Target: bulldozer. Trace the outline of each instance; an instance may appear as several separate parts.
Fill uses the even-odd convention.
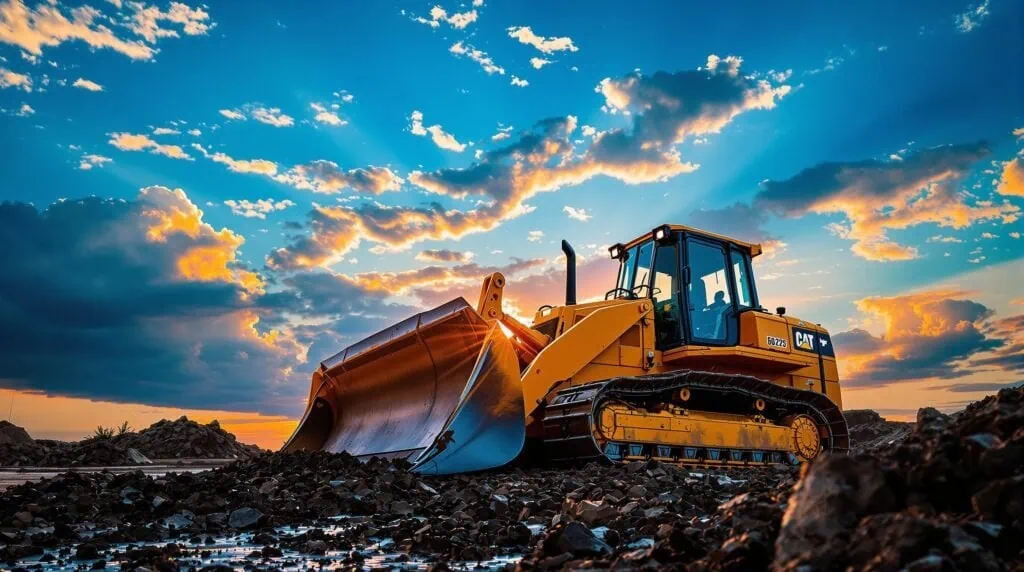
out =
[[[762,246],[686,226],[664,224],[628,242],[609,247],[609,255],[620,264],[617,277],[602,300],[576,303],[576,255],[569,242],[561,241],[566,260],[565,304],[541,306],[528,326],[502,309],[505,276],[496,272],[484,279],[475,309],[462,297],[411,317],[354,344],[323,361],[313,375],[304,416],[282,450],[344,451],[359,457],[407,458],[413,471],[425,474],[451,474],[496,468],[528,456],[548,462],[626,462],[651,459],[678,464],[751,467],[802,463],[826,452],[845,453],[851,444],[842,404],[836,358],[827,329],[788,315],[781,306],[773,313],[760,306],[751,260],[762,253]]]

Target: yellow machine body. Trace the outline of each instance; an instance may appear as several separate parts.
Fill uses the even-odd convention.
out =
[[[809,459],[827,450],[844,451],[848,446],[836,360],[827,331],[818,325],[759,307],[750,260],[761,253],[761,246],[679,225],[665,225],[611,250],[621,263],[617,284],[602,301],[542,307],[528,326],[501,310],[505,278],[499,272],[485,278],[475,310],[460,299],[413,317],[327,359],[314,375],[306,414],[284,450],[311,449],[344,450],[357,455],[407,456],[422,473],[449,473],[488,468],[508,463],[520,453],[524,439],[543,441],[542,451],[553,460],[602,458],[614,461],[653,458],[682,463],[761,464]]]

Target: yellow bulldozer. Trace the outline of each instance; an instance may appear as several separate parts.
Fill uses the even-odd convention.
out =
[[[565,304],[540,307],[528,326],[501,309],[505,277],[497,272],[484,279],[476,309],[460,298],[410,318],[354,344],[322,362],[312,376],[307,409],[284,451],[316,450],[409,459],[415,472],[447,475],[502,466],[522,456],[524,448],[550,462],[598,460],[621,462],[648,459],[695,465],[752,466],[799,463],[827,452],[845,452],[850,448],[835,357],[828,332],[821,326],[760,307],[750,261],[761,253],[761,246],[681,225],[662,225],[627,243],[611,246],[609,255],[620,263],[617,280],[601,301],[576,303],[575,251],[563,240],[567,266]]]

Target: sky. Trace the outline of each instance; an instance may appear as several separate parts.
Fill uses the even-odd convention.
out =
[[[749,2],[728,11],[692,3],[525,2],[176,2],[0,0],[0,412],[38,437],[72,439],[126,419],[138,429],[163,417],[215,418],[251,442],[278,447],[303,409],[311,373],[322,359],[394,322],[461,295],[474,303],[481,278],[497,270],[507,275],[506,308],[528,320],[539,305],[559,303],[565,284],[560,239],[577,247],[581,299],[601,298],[613,285],[615,269],[605,250],[666,222],[688,224],[765,245],[754,267],[761,302],[830,329],[840,364],[845,408],[873,408],[896,420],[912,418],[921,405],[953,410],[1024,378],[1024,72],[1024,3],[1017,0],[904,2]]]

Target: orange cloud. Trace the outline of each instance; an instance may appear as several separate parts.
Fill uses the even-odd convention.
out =
[[[148,149],[152,153],[166,156],[174,159],[193,160],[179,145],[166,145],[158,142],[143,134],[119,133],[112,133],[109,143],[115,147],[123,151],[142,151]]]
[[[479,284],[485,277],[495,272],[501,272],[508,277],[545,265],[547,260],[537,258],[528,260],[514,259],[510,264],[503,266],[484,266],[474,263],[467,263],[449,267],[437,266],[429,266],[401,272],[372,272],[356,274],[354,278],[358,284],[370,290],[386,292],[390,294],[404,293],[410,289],[423,287],[446,289],[456,284],[471,282]]]
[[[194,244],[186,245],[177,257],[176,264],[179,279],[207,282],[220,281],[237,284],[250,293],[262,292],[263,282],[255,272],[238,267],[237,252],[244,242],[244,238],[227,228],[216,231],[203,220],[203,213],[187,196],[183,190],[156,186],[143,189],[140,193],[140,201],[144,204],[143,213],[148,225],[145,231],[148,240],[165,244],[172,235],[179,234],[190,238]]]
[[[851,249],[857,256],[876,261],[908,260],[918,257],[917,248],[892,241],[887,232],[929,223],[948,228],[961,229],[982,221],[998,220],[1007,225],[1019,219],[1021,208],[1006,201],[1000,204],[987,201],[969,203],[966,195],[955,190],[955,184],[980,160],[989,154],[987,147],[981,143],[972,145],[953,145],[924,150],[897,161],[865,161],[846,163],[824,163],[805,170],[788,180],[764,182],[753,206],[796,218],[808,213],[844,215],[845,221],[830,224],[828,228],[838,236],[855,242]]]
[[[997,192],[1003,195],[1024,197],[1024,163],[1018,157],[1004,163],[1002,173],[997,185]]]
[[[1002,340],[989,335],[987,323],[993,312],[981,304],[968,299],[969,292],[957,290],[933,290],[889,297],[869,297],[857,301],[856,305],[868,324],[880,324],[884,330],[878,337],[861,328],[837,334],[833,337],[844,383],[854,386],[880,386],[896,382],[935,378],[951,379],[966,375],[970,369],[964,360],[1001,346]]]
[[[415,256],[417,260],[428,262],[458,262],[463,263],[467,262],[473,258],[474,252],[461,252],[448,249],[427,249],[420,252]]]

